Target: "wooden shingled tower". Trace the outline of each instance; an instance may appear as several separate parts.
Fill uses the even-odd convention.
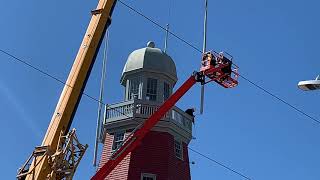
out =
[[[161,50],[155,47],[154,42],[148,42],[147,47],[133,51],[129,56],[127,61],[124,67],[120,82],[125,87],[124,101],[106,106],[105,119],[104,117],[103,150],[100,161],[99,167],[106,163],[113,152],[119,148],[135,128],[144,121],[172,94],[173,88],[177,80],[176,66],[171,57]],[[187,147],[192,138],[192,125],[193,117],[186,113],[175,105],[148,134],[137,148],[126,156],[122,161],[109,175],[106,179],[111,180],[191,180],[190,173],[188,150]]]

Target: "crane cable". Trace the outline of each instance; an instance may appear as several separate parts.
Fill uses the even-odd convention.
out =
[[[96,167],[97,165],[97,158],[98,144],[100,140],[101,142],[102,136],[101,138],[103,128],[102,109],[103,105],[102,103],[103,101],[104,87],[106,75],[106,69],[107,57],[109,45],[109,30],[107,30],[107,31],[104,38],[104,46],[102,62],[102,67],[100,85],[99,95],[98,104],[98,108],[96,126],[96,133],[94,150],[93,159],[93,166]]]

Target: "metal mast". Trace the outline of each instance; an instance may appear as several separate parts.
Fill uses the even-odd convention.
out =
[[[103,127],[103,122],[101,119],[102,110],[103,102],[104,84],[106,76],[106,69],[107,57],[109,42],[109,31],[107,30],[105,37],[104,46],[103,57],[102,68],[100,84],[99,101],[98,112],[97,119],[96,132],[96,136],[94,149],[93,166],[97,166],[96,165],[97,158],[98,144],[101,138],[101,131]]]
[[[169,24],[167,24],[166,27],[165,41],[164,48],[164,52],[166,53],[167,52],[168,42],[169,28]]]
[[[208,5],[208,0],[205,0],[205,8],[204,21],[204,25],[203,29],[204,27],[203,36],[203,46],[202,53],[204,54],[206,52],[207,40],[207,21]],[[202,84],[201,87],[201,91],[200,108],[200,114],[203,114],[204,102],[204,84]]]

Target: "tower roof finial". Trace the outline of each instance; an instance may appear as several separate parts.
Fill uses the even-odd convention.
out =
[[[155,43],[153,41],[149,41],[147,44],[147,47],[151,48],[155,48]]]

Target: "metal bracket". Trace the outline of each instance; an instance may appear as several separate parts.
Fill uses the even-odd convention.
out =
[[[196,82],[200,82],[202,86],[203,85],[205,84],[205,75],[201,72],[194,71],[193,74],[193,75],[195,78]]]
[[[34,170],[42,160],[47,159],[49,163],[51,169],[51,173],[47,177],[48,180],[63,180],[61,179],[71,180],[81,159],[83,156],[88,146],[89,145],[84,145],[80,144],[77,137],[75,133],[75,128],[66,135],[64,137],[62,131],[61,133],[58,146],[56,151],[54,155],[48,146],[42,146],[36,147],[28,159],[24,164],[18,171],[16,178],[19,180],[25,180],[28,175],[33,176],[30,178],[34,179]]]
[[[42,161],[44,157],[52,153],[49,152],[51,152],[49,147],[47,146],[37,146],[22,167],[18,169],[18,172],[16,178],[19,180],[25,180],[28,174],[33,175],[34,175],[34,171],[38,164]],[[33,177],[32,179],[34,179]]]
[[[93,15],[101,14],[103,10],[104,9],[94,9],[96,10],[92,10],[91,13]]]

